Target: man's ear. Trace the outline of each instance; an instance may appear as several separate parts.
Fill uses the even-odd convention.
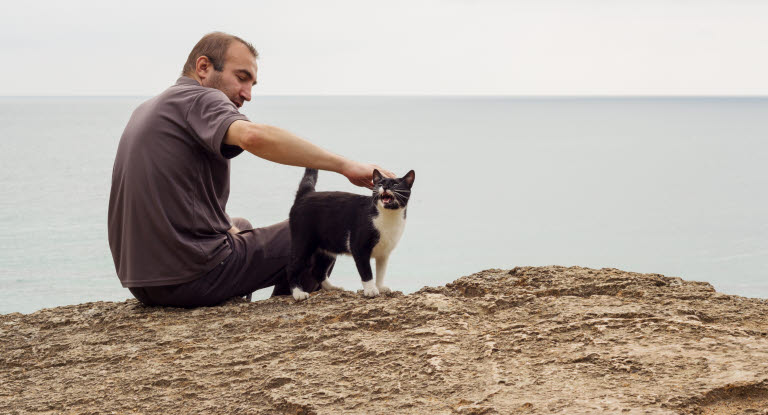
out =
[[[402,178],[408,186],[410,188],[411,188],[415,179],[415,174],[414,170],[411,170]]]
[[[214,68],[212,63],[207,56],[202,56],[198,57],[196,61],[195,71],[198,77],[203,80],[209,77],[210,73]]]
[[[372,179],[373,177],[373,182],[375,186],[379,181],[383,180],[382,179],[382,176],[380,172],[376,169],[374,169]]]

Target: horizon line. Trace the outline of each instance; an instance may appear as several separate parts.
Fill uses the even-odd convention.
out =
[[[679,94],[643,94],[639,95],[627,94],[617,95],[595,94],[538,94],[526,95],[504,94],[265,94],[255,96],[255,98],[262,97],[372,97],[393,98],[397,97],[420,98],[440,97],[449,98],[503,98],[526,99],[582,99],[586,98],[597,99],[647,98],[662,99],[720,98],[741,99],[768,98],[768,94],[764,95],[726,94],[719,95],[715,94],[707,95]],[[0,98],[149,98],[157,95],[0,95]]]

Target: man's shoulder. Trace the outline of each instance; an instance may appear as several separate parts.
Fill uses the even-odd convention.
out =
[[[229,99],[224,92],[214,88],[210,88],[197,85],[173,85],[157,97],[157,104],[156,108],[160,110],[173,112],[186,119],[191,116],[194,118],[198,113],[201,117],[208,113],[239,113],[238,109]]]
[[[163,92],[159,97],[177,97],[187,99],[192,102],[199,99],[212,100],[224,100],[230,102],[225,93],[217,89],[203,86],[196,81],[186,77],[181,77],[178,81]]]
[[[158,114],[163,113],[167,115],[168,111],[174,112],[184,116],[193,105],[202,105],[207,106],[211,104],[222,104],[226,105],[231,103],[226,95],[221,90],[200,86],[199,84],[191,85],[178,83],[169,87],[158,95],[150,98],[139,105],[135,110],[139,112],[148,112]]]

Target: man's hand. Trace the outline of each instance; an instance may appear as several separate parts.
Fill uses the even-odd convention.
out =
[[[395,174],[377,165],[356,162],[351,160],[345,164],[341,172],[351,183],[357,186],[364,187],[371,189],[373,186],[372,178],[374,169],[378,169],[383,176],[391,178],[396,178]]]

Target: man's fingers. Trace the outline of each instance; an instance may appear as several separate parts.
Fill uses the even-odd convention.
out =
[[[374,165],[375,168],[379,170],[382,175],[389,178],[397,178],[397,176],[392,172],[388,170],[384,169],[377,165]]]
[[[353,170],[348,173],[344,173],[352,184],[360,187],[364,187],[369,189],[373,189],[373,170],[376,169],[385,177],[390,178],[397,178],[397,176],[392,172],[374,164],[358,164],[358,166]]]
[[[360,187],[364,187],[370,189],[374,188],[373,187],[373,183],[371,180],[363,178],[359,178],[351,182],[353,184]]]

